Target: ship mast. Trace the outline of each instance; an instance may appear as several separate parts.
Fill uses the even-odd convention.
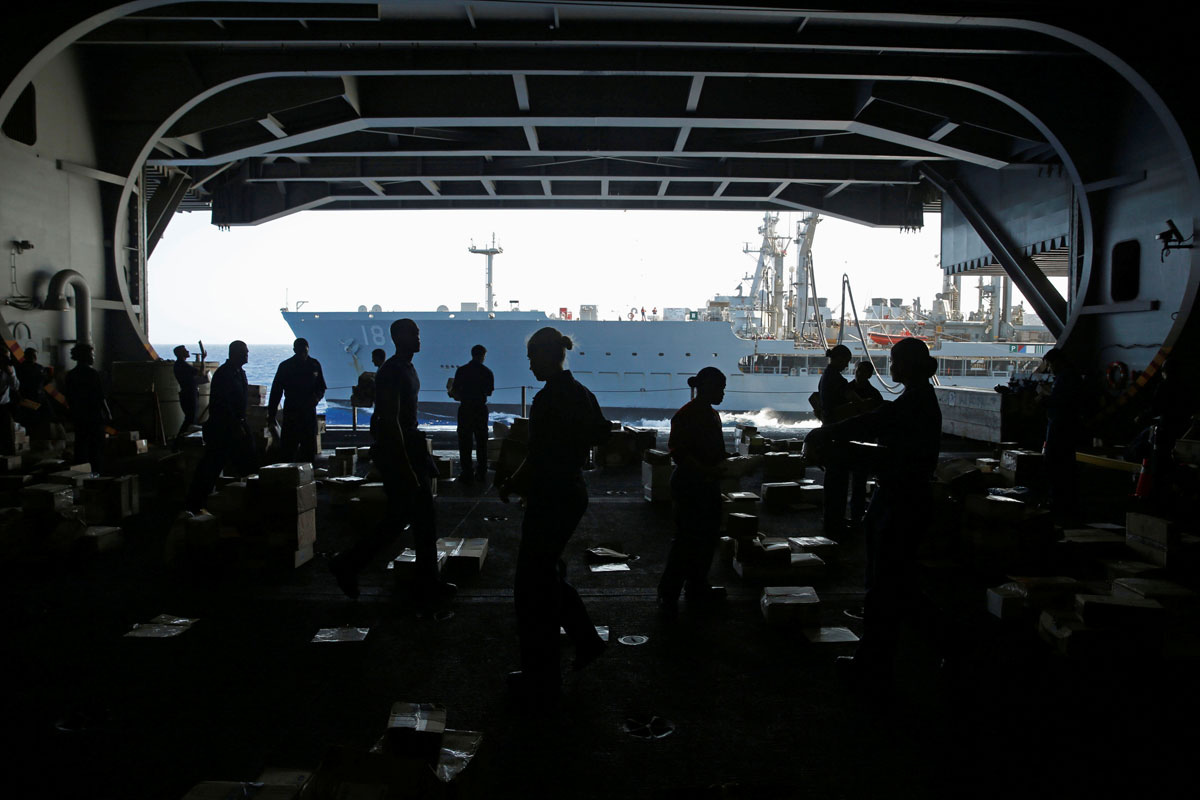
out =
[[[496,246],[494,233],[493,232],[491,247],[481,248],[477,248],[472,244],[469,248],[470,253],[486,255],[487,259],[486,274],[486,311],[490,313],[494,310],[493,289],[493,256],[503,253],[503,249]]]

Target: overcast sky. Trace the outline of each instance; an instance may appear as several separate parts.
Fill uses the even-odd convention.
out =
[[[379,304],[386,310],[434,310],[441,304],[457,310],[461,301],[484,303],[485,258],[467,251],[468,246],[489,244],[493,231],[504,253],[495,258],[494,286],[498,309],[517,299],[521,308],[556,312],[563,306],[577,314],[580,304],[597,304],[602,320],[626,314],[630,308],[701,307],[715,294],[735,294],[740,279],[754,271],[756,256],[742,253],[745,244],[758,248],[762,213],[701,211],[305,211],[259,226],[220,231],[210,224],[208,212],[176,214],[150,260],[150,339],[157,344],[240,339],[257,344],[289,343],[294,336],[278,314],[285,302],[306,301],[312,311],[354,311],[361,305]],[[901,297],[908,304],[917,296],[927,308],[942,285],[937,262],[940,216],[929,214],[921,232],[871,228],[822,218],[813,244],[817,286],[835,310],[840,304],[840,276],[849,273],[860,312],[872,296]],[[800,213],[781,213],[777,231],[794,233]],[[965,279],[963,305],[966,311],[975,306],[974,281]],[[787,266],[795,265],[795,244],[788,250]]]

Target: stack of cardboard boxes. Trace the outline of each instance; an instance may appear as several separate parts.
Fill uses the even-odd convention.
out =
[[[641,470],[642,474],[642,486],[644,499],[653,503],[669,503],[671,499],[671,492],[670,483],[674,468],[670,456],[667,452],[651,448],[644,451]]]
[[[264,533],[269,547],[278,550],[281,557],[278,563],[286,563],[289,554],[292,567],[298,567],[312,559],[316,535],[317,489],[311,464],[306,462],[276,464],[263,467],[259,474],[259,495],[256,502],[262,516]]]

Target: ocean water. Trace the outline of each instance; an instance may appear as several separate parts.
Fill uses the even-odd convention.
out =
[[[728,433],[738,424],[744,423],[756,426],[764,435],[774,438],[802,438],[808,431],[820,424],[816,421],[782,422],[769,409],[752,414],[721,414],[723,426]],[[293,356],[291,344],[252,344],[248,345],[249,359],[245,369],[249,383],[270,387],[279,363]],[[670,418],[636,418],[620,420],[625,424],[637,427],[651,428],[663,434],[660,443],[665,446],[665,436],[670,431]],[[351,421],[350,409],[330,405],[322,401],[318,406],[318,413],[326,414],[327,425],[349,425]],[[419,420],[423,427],[435,430],[443,429],[452,431],[455,427],[455,420],[435,415],[422,415]],[[211,362],[223,362],[227,355],[228,343],[216,345],[206,343],[207,359]],[[154,345],[161,358],[173,358],[172,351],[178,343]],[[494,422],[511,422],[513,414],[492,413],[489,418]],[[369,424],[370,409],[359,409],[357,422],[364,426]],[[185,344],[191,353],[197,352],[195,343]]]

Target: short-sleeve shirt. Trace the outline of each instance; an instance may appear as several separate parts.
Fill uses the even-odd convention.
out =
[[[231,430],[245,422],[248,398],[248,387],[246,375],[241,367],[227,361],[215,371],[211,382],[209,410],[209,425],[222,430]]]
[[[79,364],[66,374],[65,393],[70,409],[70,415],[75,424],[100,424],[104,417],[104,396],[102,382],[99,372],[86,364]]]
[[[679,471],[686,476],[690,474],[686,466],[679,461],[680,455],[686,453],[703,465],[708,466],[717,464],[724,459],[726,455],[719,413],[709,405],[698,399],[693,399],[682,407],[672,418],[668,447],[672,457],[677,462]]]
[[[564,370],[546,381],[545,385],[535,396],[530,410],[529,423],[530,434],[527,463],[533,470],[534,481],[555,482],[561,479],[570,480],[578,476],[586,462],[589,448],[604,441],[609,435],[612,426],[602,412],[594,395],[574,378],[569,370]]]
[[[185,361],[177,360],[173,363],[173,372],[179,386],[179,395],[190,397],[194,403],[198,396],[197,374],[194,368]]]
[[[846,397],[848,382],[842,374],[830,367],[823,372],[820,379],[818,388],[820,397],[822,419],[826,421],[831,420],[836,409],[845,403]]]
[[[418,430],[417,414],[420,385],[419,377],[411,360],[404,360],[397,356],[392,356],[381,366],[375,377],[376,406],[385,405],[385,399],[395,398],[398,425],[402,432],[407,434]],[[371,431],[378,438],[376,415],[372,415]]]

